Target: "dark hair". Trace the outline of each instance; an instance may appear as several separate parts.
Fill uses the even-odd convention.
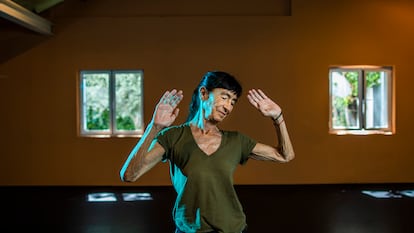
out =
[[[187,118],[187,122],[192,120],[197,112],[199,108],[200,102],[199,93],[199,89],[204,86],[209,92],[216,88],[223,88],[234,92],[239,99],[242,93],[242,86],[236,78],[230,74],[222,71],[208,71],[203,77],[201,81],[198,86],[194,89],[191,102],[189,108],[189,114]]]

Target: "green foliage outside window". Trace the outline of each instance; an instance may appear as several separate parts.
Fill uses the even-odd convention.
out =
[[[101,111],[97,109],[95,109],[91,106],[89,106],[87,116],[87,129],[90,130],[108,130],[110,121],[109,120],[109,110],[110,109],[106,108]]]
[[[127,130],[135,130],[136,128],[134,122],[131,117],[127,116],[128,117],[117,117],[116,121],[117,123],[117,127],[118,129]]]
[[[139,73],[117,73],[115,77],[115,89],[116,95],[115,99],[116,105],[116,126],[118,130],[134,130],[140,126],[140,121],[136,118],[141,108],[140,95],[141,97],[140,84],[140,78]]]

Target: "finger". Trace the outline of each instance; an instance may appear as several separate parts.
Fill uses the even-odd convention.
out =
[[[173,113],[174,116],[177,117],[179,113],[179,108],[176,108]]]
[[[263,99],[267,99],[268,98],[265,94],[261,89],[258,89],[258,94],[260,94],[260,95]]]
[[[160,101],[160,103],[164,104],[168,104],[172,101],[171,100],[176,93],[177,91],[174,89],[170,91],[166,91]]]
[[[249,101],[254,107],[258,108],[258,104],[257,101],[255,101],[251,95],[249,95],[247,96]]]
[[[177,92],[177,90],[176,89],[172,89],[170,92],[170,96],[172,96],[176,94]]]
[[[183,91],[181,90],[179,91],[177,91],[174,96],[177,98],[179,98],[181,100],[183,97]]]
[[[257,92],[257,91],[253,89],[254,90],[250,90],[249,92],[249,95],[252,99],[253,100],[257,102],[259,102],[261,98],[260,96]]]
[[[260,101],[264,99],[262,95],[260,94],[261,93],[256,90],[253,91],[253,92],[256,98]]]
[[[176,93],[177,92],[176,89],[174,89],[170,91],[166,96],[166,99],[168,103]]]
[[[183,98],[183,91],[181,90],[180,89],[177,93],[178,96],[182,96],[180,97]]]
[[[177,106],[180,101],[181,101],[182,97],[180,96],[174,95],[176,96],[173,96],[170,102],[170,103],[173,107]]]
[[[170,92],[168,91],[166,91],[161,98],[159,102],[164,104],[167,103],[168,96]]]

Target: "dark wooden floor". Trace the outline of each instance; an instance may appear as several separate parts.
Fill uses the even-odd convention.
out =
[[[304,233],[414,233],[414,199],[412,195],[414,188],[414,184],[336,184],[334,185],[275,185],[269,186],[263,185],[235,186],[238,192],[246,213],[249,227],[249,233],[275,233],[279,232]],[[169,186],[153,187],[133,187],[129,186],[109,187],[57,186],[0,186],[1,206],[1,233],[17,232],[94,233],[173,233],[174,226],[170,216],[175,196],[173,188]],[[142,198],[152,200],[126,201],[122,195],[139,192]],[[393,198],[378,198],[362,193],[367,190],[376,191]],[[97,203],[88,201],[88,194],[96,194],[102,192],[106,193],[99,196]],[[101,201],[111,197],[117,200],[109,202]]]

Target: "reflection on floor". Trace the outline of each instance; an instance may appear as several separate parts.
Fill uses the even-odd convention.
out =
[[[414,184],[335,184],[333,185],[243,185],[235,186],[246,213],[249,226],[249,233],[275,233],[279,232],[300,233],[414,233]],[[73,186],[0,186],[0,197],[2,201],[1,218],[2,233],[27,231],[34,232],[80,233],[173,233],[174,225],[171,218],[171,211],[175,197],[175,192],[171,186],[159,186],[141,187],[125,186],[95,187]]]

